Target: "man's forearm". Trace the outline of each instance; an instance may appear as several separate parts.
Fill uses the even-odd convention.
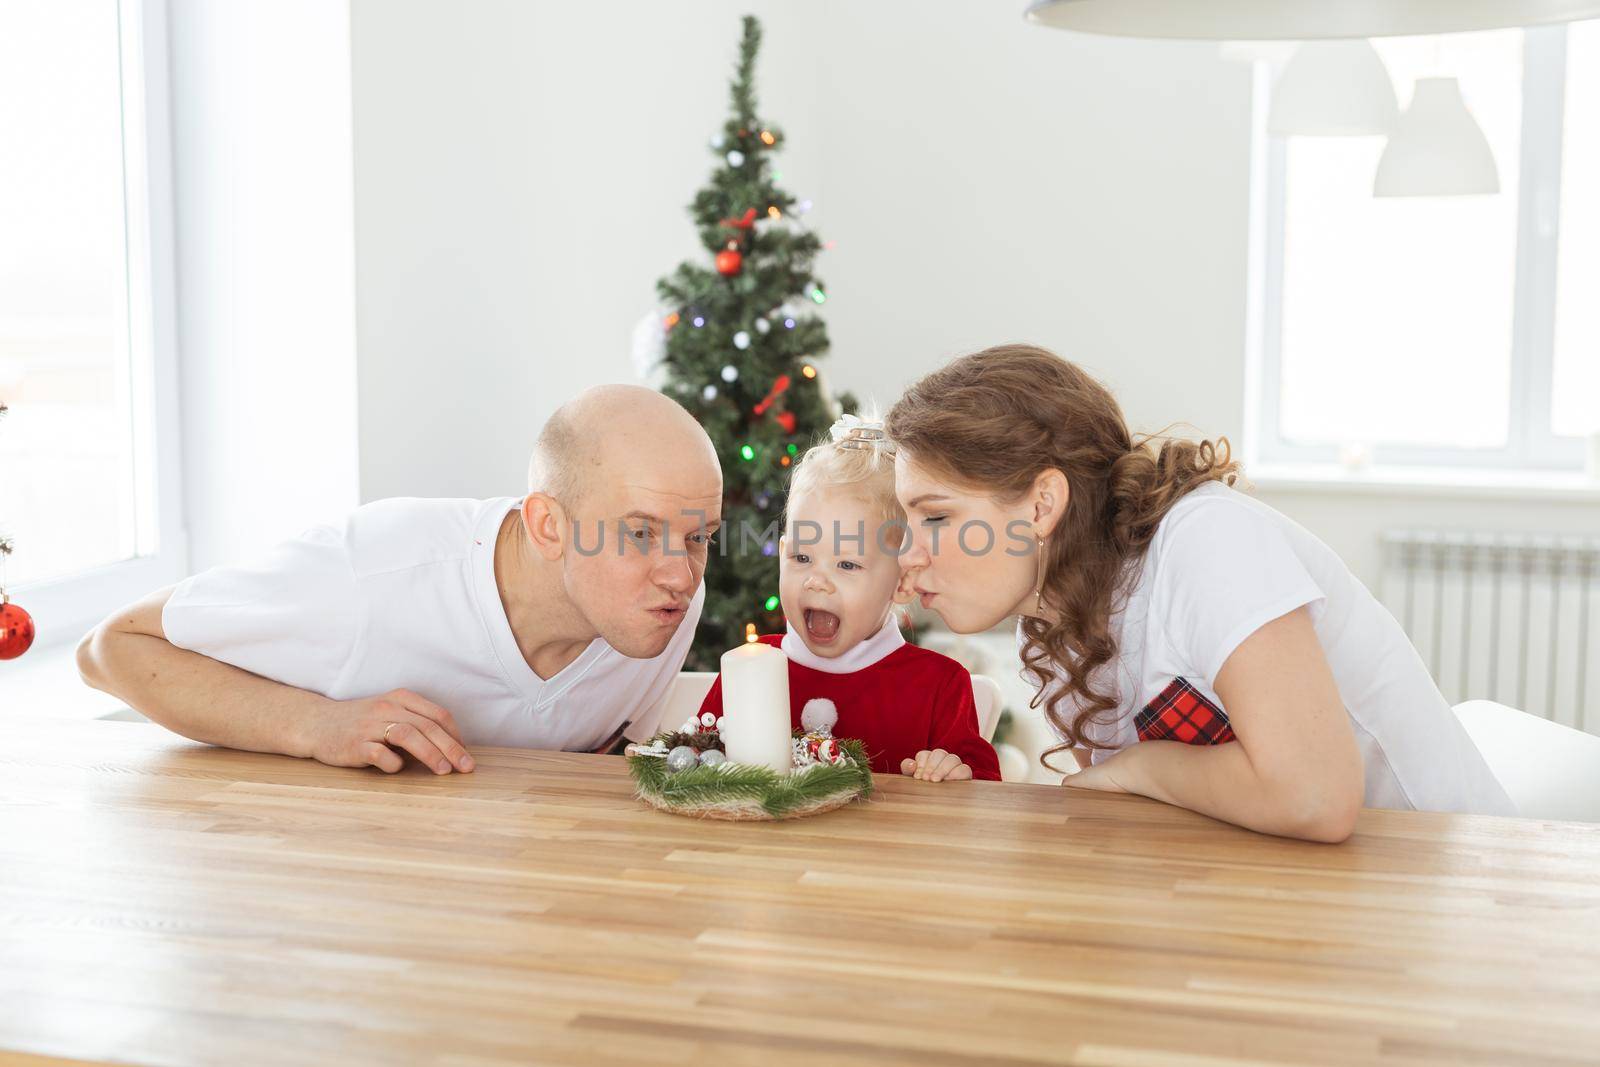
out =
[[[122,631],[102,625],[78,649],[78,664],[83,678],[89,685],[118,697],[135,710],[175,732],[201,742],[238,749],[310,757],[306,725],[329,704],[328,698],[260,677],[192,651],[176,647],[161,637]]]

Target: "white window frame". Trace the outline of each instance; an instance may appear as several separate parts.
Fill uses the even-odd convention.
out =
[[[1555,435],[1552,428],[1552,390],[1566,45],[1564,25],[1525,29],[1520,172],[1507,444],[1502,448],[1455,448],[1373,443],[1367,460],[1374,469],[1445,470],[1454,485],[1467,470],[1569,472],[1581,471],[1585,459],[1582,438]],[[1273,78],[1269,63],[1257,61],[1253,81],[1251,244],[1247,334],[1246,459],[1276,470],[1325,469],[1340,464],[1340,443],[1302,443],[1281,436],[1283,266],[1286,222],[1287,155],[1285,139],[1266,132]]]
[[[124,387],[130,402],[137,528],[135,557],[81,572],[12,587],[12,597],[35,617],[40,648],[74,642],[105,615],[157,588],[179,580],[187,571],[179,449],[178,368],[176,345],[174,243],[166,4],[163,0],[120,0],[118,5],[123,183],[126,222],[128,363]]]

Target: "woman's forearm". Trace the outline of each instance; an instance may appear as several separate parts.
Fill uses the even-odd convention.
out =
[[[1252,764],[1243,745],[1238,742],[1211,746],[1194,746],[1172,741],[1146,741],[1131,746],[1095,767],[1123,789],[1260,832],[1315,841],[1338,842],[1349,836],[1360,807],[1345,796],[1324,795],[1314,783],[1275,782],[1264,779]]]

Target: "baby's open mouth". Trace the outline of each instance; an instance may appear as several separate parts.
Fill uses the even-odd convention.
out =
[[[840,627],[840,619],[836,614],[818,609],[805,609],[804,614],[804,623],[807,636],[817,642],[825,644],[831,642],[837,637]]]

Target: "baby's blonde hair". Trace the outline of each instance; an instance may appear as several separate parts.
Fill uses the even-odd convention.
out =
[[[789,516],[790,504],[804,493],[828,489],[853,491],[860,495],[884,523],[905,523],[905,514],[895,494],[894,451],[882,442],[858,439],[832,440],[830,435],[808,448],[795,465],[791,475],[785,507],[785,521]],[[885,532],[884,541],[894,545],[898,538]],[[864,417],[868,422],[876,423],[876,413],[870,413]]]

